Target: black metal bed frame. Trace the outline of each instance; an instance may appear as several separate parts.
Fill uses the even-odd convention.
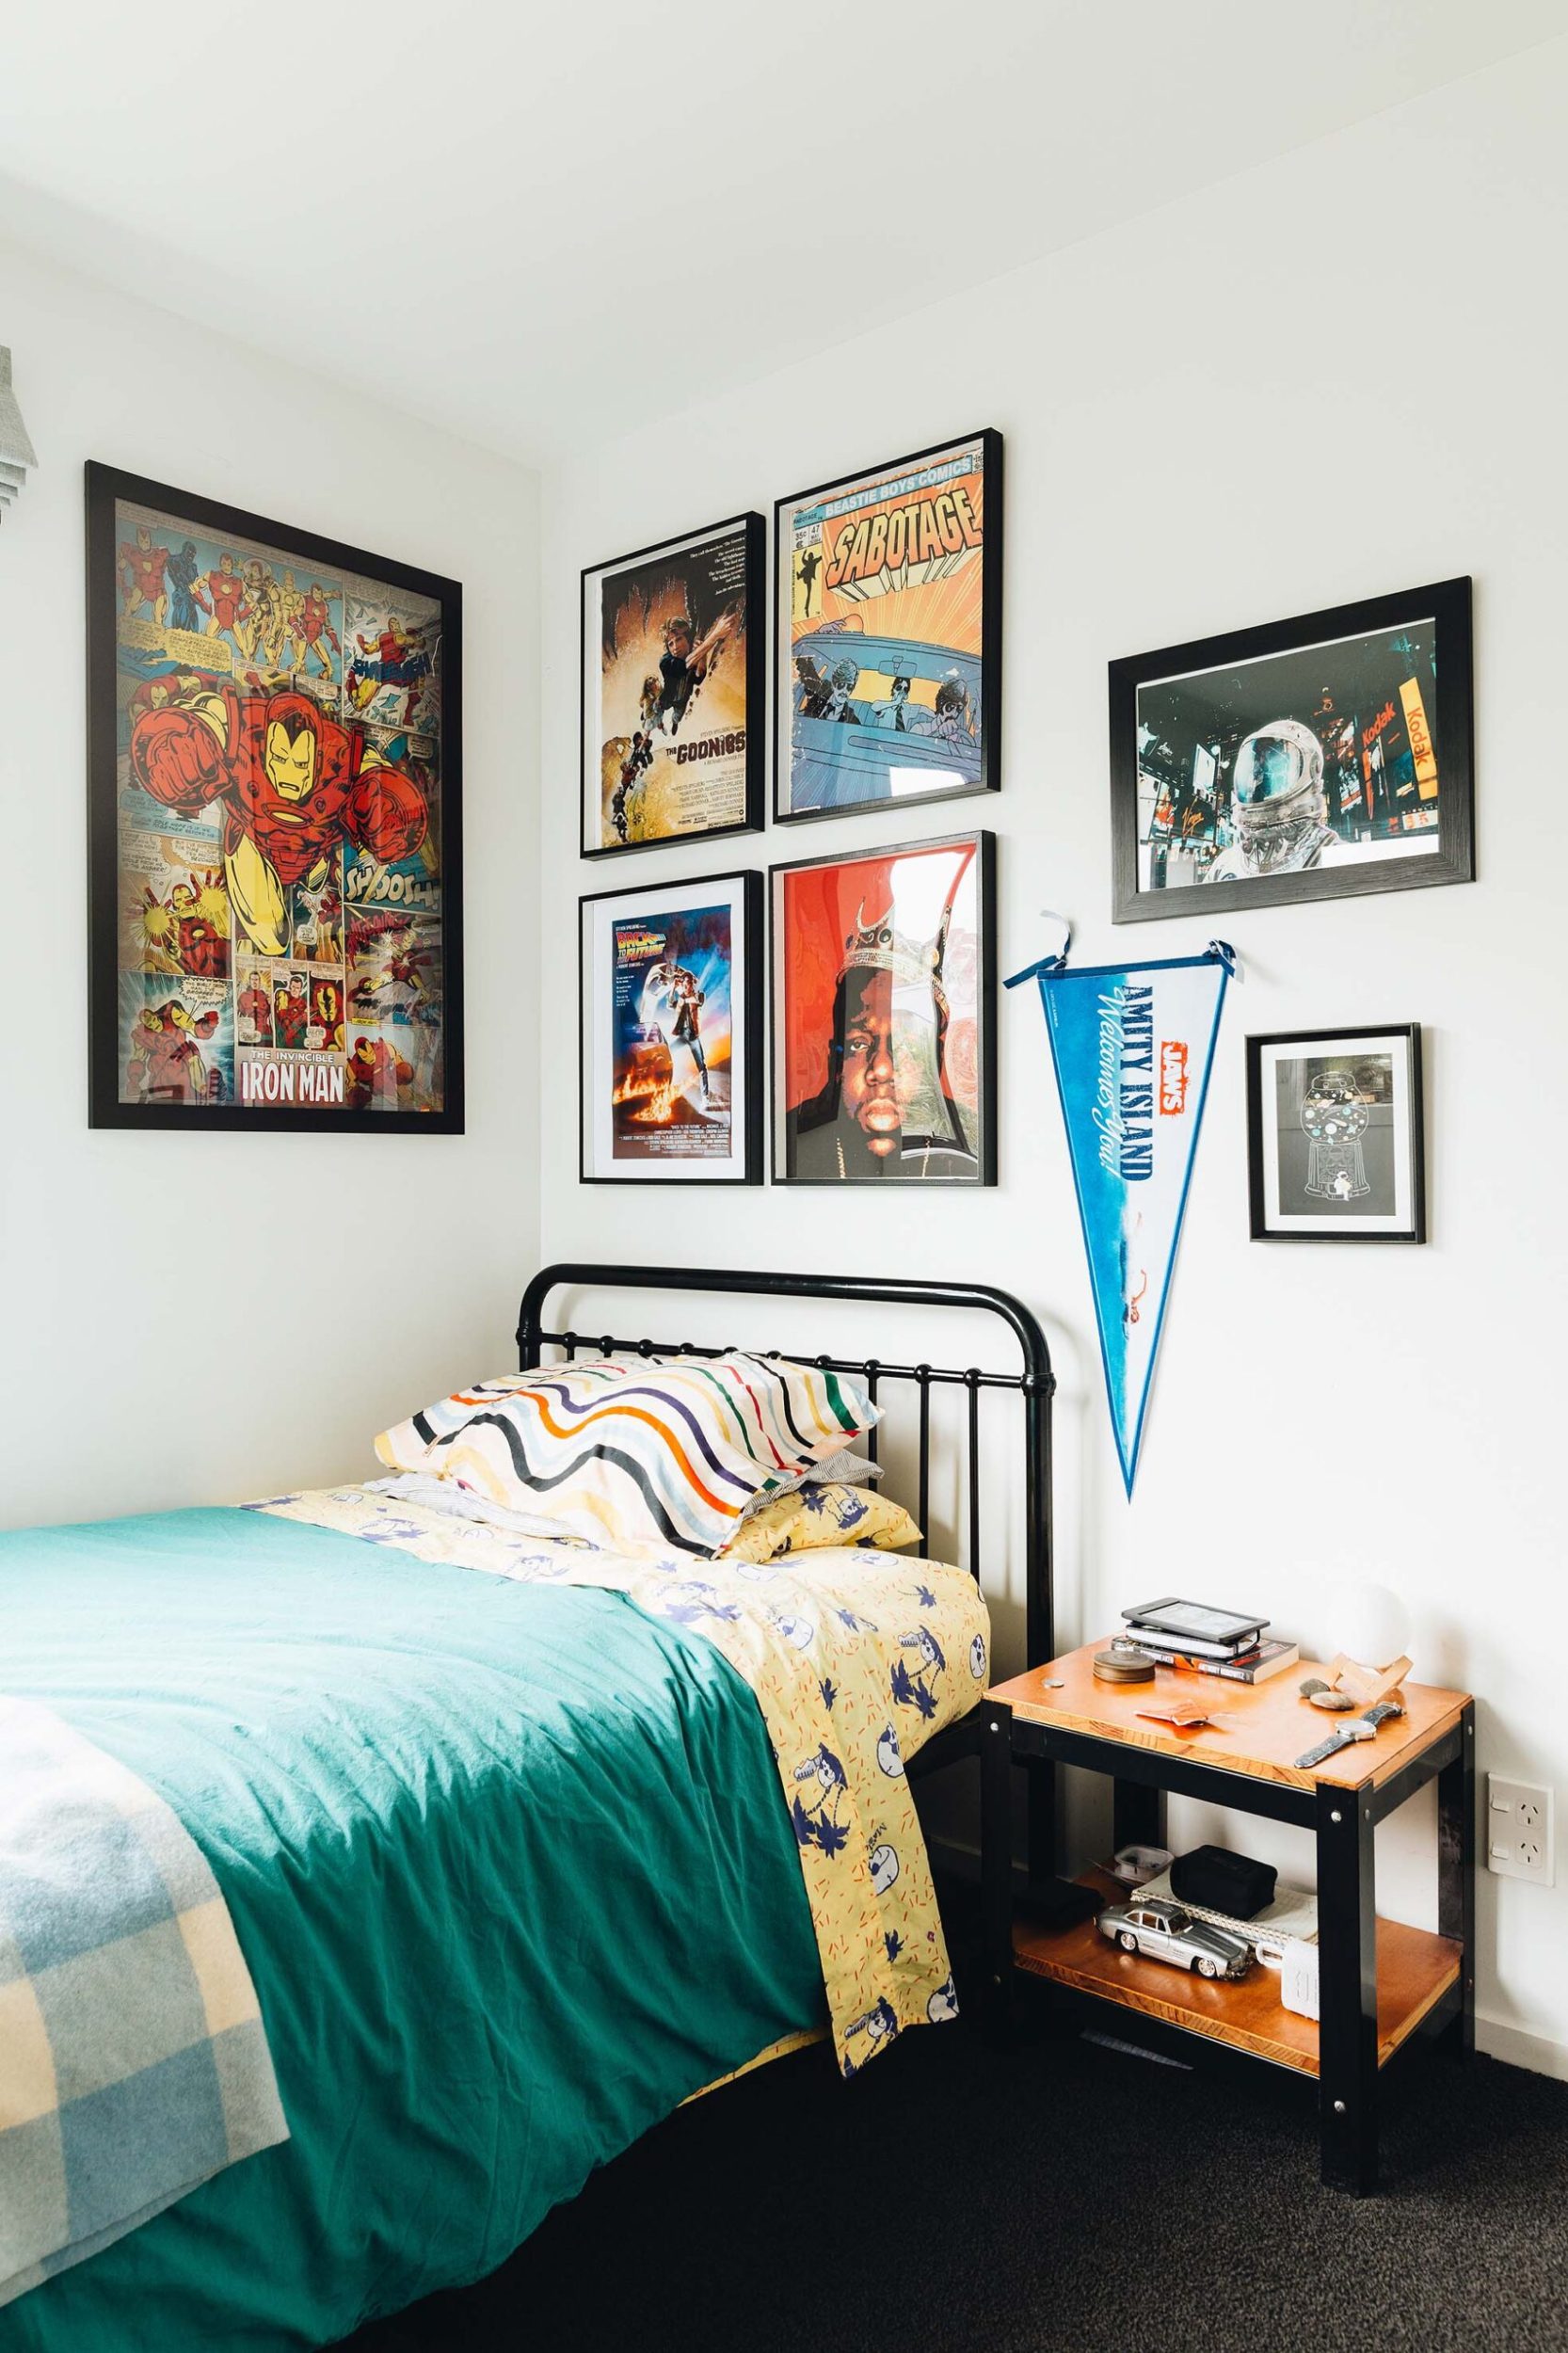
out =
[[[1020,1372],[889,1362],[873,1355],[858,1358],[745,1346],[753,1353],[783,1354],[863,1379],[873,1401],[888,1384],[912,1385],[917,1397],[919,1458],[917,1519],[927,1527],[930,1488],[932,1389],[959,1386],[968,1394],[967,1544],[963,1564],[984,1589],[980,1465],[980,1404],[983,1390],[1018,1392],[1023,1401],[1023,1474],[1025,1509],[1026,1667],[1044,1663],[1054,1655],[1050,1418],[1055,1381],[1045,1334],[1033,1313],[1005,1290],[986,1285],[725,1269],[650,1268],[573,1261],[547,1265],[532,1278],[521,1299],[517,1336],[521,1369],[539,1363],[547,1347],[560,1348],[569,1362],[583,1353],[712,1356],[725,1352],[719,1346],[546,1327],[543,1310],[552,1292],[566,1288],[616,1291],[674,1291],[845,1302],[861,1306],[906,1305],[985,1312],[999,1317],[1012,1331],[1023,1361]],[[920,1778],[963,1757],[980,1756],[984,1770],[1010,1771],[1005,1742],[984,1742],[985,1710],[983,1702],[931,1740],[911,1762],[911,1778]],[[1054,1773],[1046,1765],[1030,1772],[1028,1789],[1028,1868],[1032,1881],[1048,1881],[1054,1873]],[[987,1893],[987,1910],[1010,1900],[1010,1874]],[[880,1425],[869,1432],[866,1444],[873,1460],[878,1454]]]

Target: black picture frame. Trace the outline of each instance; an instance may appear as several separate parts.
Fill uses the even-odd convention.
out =
[[[769,1095],[772,1111],[770,1181],[776,1185],[837,1189],[903,1185],[958,1192],[996,1186],[998,1179],[998,1029],[996,835],[987,829],[978,828],[963,833],[835,852],[775,864],[768,870],[770,1038]],[[788,935],[780,915],[782,878],[815,869],[849,868],[973,845],[978,937],[975,1018],[978,1058],[976,1100],[979,1130],[973,1174],[875,1176],[849,1173],[812,1176],[790,1171],[786,1051],[781,1037],[789,1014],[787,977],[782,961]]]
[[[1227,911],[1473,881],[1475,874],[1473,785],[1472,582],[1462,577],[1113,661],[1109,667],[1111,802],[1114,922],[1196,916],[1217,924]],[[1189,883],[1182,887],[1146,887],[1140,880],[1140,689],[1170,688],[1202,675],[1320,649],[1330,655],[1351,642],[1430,624],[1435,636],[1434,720],[1427,720],[1418,678],[1415,706],[1370,712],[1371,745],[1358,725],[1348,746],[1342,741],[1355,712],[1334,699],[1335,786],[1325,769],[1328,818],[1350,824],[1350,791],[1388,723],[1407,738],[1412,776],[1397,792],[1417,795],[1406,816],[1419,814],[1426,789],[1416,735],[1424,730],[1438,815],[1436,850],[1367,855],[1304,870]],[[1379,749],[1376,786],[1368,767],[1358,788],[1390,809],[1393,791]],[[1335,672],[1327,664],[1312,669],[1313,690],[1330,699]],[[1212,826],[1188,856],[1211,861]],[[1194,784],[1190,796],[1201,821],[1207,802]],[[1290,710],[1276,714],[1307,725],[1314,714]],[[1177,847],[1174,831],[1161,855]],[[1441,765],[1431,754],[1434,736]]]
[[[616,858],[761,831],[764,825],[765,694],[768,629],[766,525],[761,513],[749,510],[582,568],[580,579],[580,855],[584,858]],[[602,607],[593,590],[613,576],[696,552],[728,536],[741,539],[744,577],[744,813],[738,821],[680,829],[646,839],[609,841],[591,839],[590,802],[600,816],[602,744],[590,758],[590,747],[600,731],[595,725],[589,655],[594,639],[602,644]],[[590,632],[590,600],[594,605],[592,636]]]
[[[1003,437],[994,426],[947,439],[902,457],[857,469],[774,502],[774,664],[771,740],[774,761],[774,823],[799,824],[870,812],[882,814],[1000,790],[1000,722],[1002,670],[1002,580],[1004,513]],[[793,568],[790,517],[802,508],[861,485],[888,481],[954,453],[980,450],[984,489],[979,665],[980,748],[977,776],[970,781],[939,784],[929,791],[890,792],[817,806],[792,806],[793,677],[796,656],[792,635]],[[953,662],[974,658],[955,649]],[[944,649],[926,647],[920,650],[940,655]]]
[[[1421,1026],[1416,1022],[1249,1034],[1245,1040],[1250,1232],[1253,1241],[1423,1243],[1427,1240],[1424,1098]],[[1359,1134],[1339,1144],[1323,1175],[1331,1178],[1335,1164],[1348,1179],[1343,1208],[1296,1213],[1296,1223],[1283,1224],[1285,1182],[1279,1164],[1278,1080],[1271,1104],[1269,1080],[1282,1064],[1311,1059],[1352,1062],[1368,1059],[1374,1044],[1390,1048],[1389,1128],[1392,1144],[1390,1187],[1396,1209],[1386,1217],[1356,1208],[1353,1186],[1367,1183]],[[1401,1135],[1403,1140],[1405,1211],[1400,1214]],[[1342,1054],[1307,1054],[1314,1048],[1360,1049]],[[1376,1110],[1378,1098],[1375,1083],[1361,1098]],[[1402,1085],[1392,1064],[1399,1050],[1403,1054]],[[1292,1187],[1304,1196],[1316,1190],[1309,1174],[1304,1188]],[[1293,1057],[1273,1051],[1291,1048],[1304,1049]],[[1370,1186],[1363,1198],[1374,1201],[1377,1188]]]
[[[89,1124],[94,1128],[204,1131],[461,1134],[465,1118],[462,872],[462,588],[455,580],[89,459],[85,466],[87,615],[86,620],[88,872]],[[119,507],[144,507],[213,540],[232,539],[373,588],[391,589],[439,607],[440,875],[440,888],[442,1082],[440,1109],[380,1111],[311,1102],[122,1102],[120,1062],[120,722]],[[264,959],[234,942],[230,960],[237,993],[239,958]],[[346,680],[347,651],[338,649]]]
[[[760,870],[734,870],[727,872],[634,884],[629,881],[579,899],[579,1076],[578,1097],[579,1178],[583,1184],[755,1186],[762,1182],[764,1064],[762,976],[763,882]],[[743,1046],[744,1092],[737,1115],[732,1102],[732,1129],[741,1139],[740,1167],[717,1174],[695,1174],[702,1164],[695,1160],[654,1160],[611,1172],[597,1166],[590,1142],[590,1111],[598,1034],[590,986],[591,910],[622,901],[632,915],[679,911],[649,907],[649,902],[675,899],[690,903],[696,895],[726,890],[744,915],[743,952],[731,972],[731,1030]],[[734,971],[739,970],[744,1000],[736,1020],[734,1003]]]

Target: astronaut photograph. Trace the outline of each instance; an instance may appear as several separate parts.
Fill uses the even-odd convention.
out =
[[[1254,1239],[1425,1239],[1420,1026],[1249,1038],[1247,1042],[1250,1160]]]
[[[1118,920],[1471,878],[1469,581],[1457,583],[1112,664],[1112,776]]]
[[[583,574],[582,855],[593,856],[759,827],[761,820],[764,521],[753,512],[673,542],[586,568]]]
[[[857,856],[828,857],[773,869],[774,1177],[778,1183],[995,1183],[993,835],[979,833]]]
[[[96,1125],[427,1125],[461,1128],[456,950],[442,898],[456,895],[457,744],[454,689],[460,592],[454,584],[97,466],[88,469],[90,775],[94,843],[93,1116]]]

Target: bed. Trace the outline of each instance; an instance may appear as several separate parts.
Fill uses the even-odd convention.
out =
[[[388,1502],[325,1524],[281,1508],[190,1512],[0,1539],[0,1691],[46,1709],[154,1791],[185,1827],[220,1890],[256,1991],[290,2137],[222,2170],[126,2235],[0,2308],[3,2353],[191,2352],[216,2345],[302,2349],[493,2269],[557,2201],[688,2096],[824,2030],[824,1963],[803,1865],[815,1858],[781,1799],[777,1727],[709,1632],[611,1588],[501,1568],[407,1511],[404,1535],[383,1542]],[[1049,1356],[1037,1322],[1016,1300],[983,1286],[564,1264],[530,1283],[518,1325],[520,1362],[719,1356],[720,1349],[552,1326],[546,1312],[555,1292],[750,1294],[830,1303],[874,1333],[882,1308],[957,1309],[1000,1320],[1020,1359],[1006,1370],[818,1354],[816,1366],[859,1376],[873,1398],[912,1402],[917,1519],[929,1526],[935,1397],[956,1392],[967,1452],[959,1568],[901,1564],[966,1633],[982,1566],[981,1407],[1011,1392],[1025,1498],[1026,1642],[1031,1660],[1050,1656]],[[985,1751],[982,1672],[908,1740],[910,1784]],[[855,1563],[824,1553],[819,1594],[841,1614]],[[1049,1847],[1049,1792],[1032,1806],[1032,1857]],[[994,1871],[987,1904],[1009,1901]]]

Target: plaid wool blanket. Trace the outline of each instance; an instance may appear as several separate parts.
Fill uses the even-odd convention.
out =
[[[0,1697],[0,2305],[118,2238],[232,2162],[288,2137],[254,1989],[213,1872],[174,1814],[141,1780],[40,1704]]]

